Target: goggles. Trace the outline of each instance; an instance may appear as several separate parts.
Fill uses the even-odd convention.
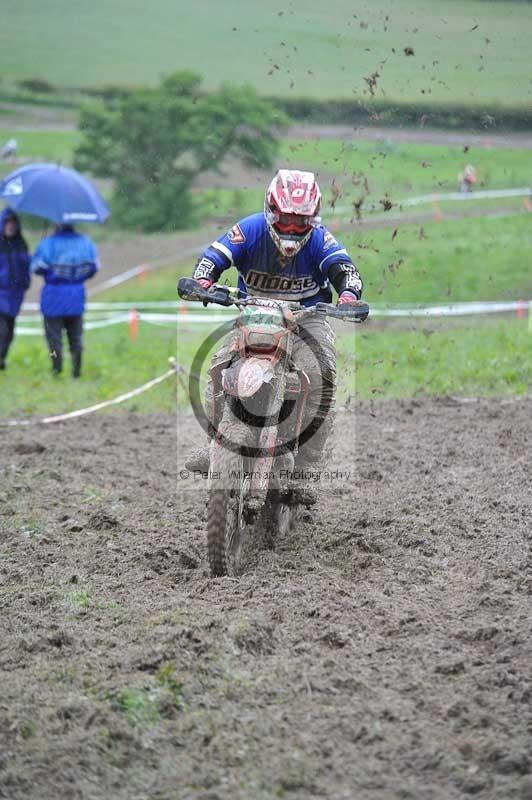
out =
[[[281,213],[274,209],[269,209],[269,221],[280,233],[288,233],[303,234],[307,232],[313,227],[317,227],[321,221],[319,217],[315,216]]]

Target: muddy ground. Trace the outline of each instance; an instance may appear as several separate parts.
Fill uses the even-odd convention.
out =
[[[0,529],[0,797],[9,800],[216,800],[429,798],[439,800],[469,797],[528,800],[532,795],[532,582],[530,470],[532,399],[513,401],[422,400],[366,406],[341,414],[336,434],[335,468],[356,471],[355,477],[324,483],[319,511],[305,515],[273,552],[256,549],[241,579],[208,579],[204,554],[205,485],[176,477],[178,464],[200,436],[190,417],[181,421],[177,454],[174,418],[162,415],[111,414],[39,429],[2,430]]]

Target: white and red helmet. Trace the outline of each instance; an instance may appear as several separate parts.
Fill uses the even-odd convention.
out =
[[[270,234],[281,254],[286,257],[293,257],[299,252],[309,239],[313,229],[322,223],[319,214],[321,202],[321,193],[313,172],[281,169],[277,173],[267,189],[264,212]]]

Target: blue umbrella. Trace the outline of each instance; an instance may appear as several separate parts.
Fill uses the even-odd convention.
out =
[[[59,224],[86,222],[94,222],[103,223],[109,215],[109,209],[100,194],[86,178],[74,170],[53,164],[30,164],[16,170],[3,179],[0,185],[0,196],[14,210],[30,213],[47,219]]]

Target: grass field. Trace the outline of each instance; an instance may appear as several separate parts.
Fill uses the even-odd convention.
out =
[[[0,372],[0,417],[52,414],[83,407],[113,397],[155,377],[168,369],[168,358],[175,355],[176,330],[152,326],[141,326],[137,340],[133,342],[129,339],[127,324],[106,329],[86,332],[86,355],[83,378],[77,382],[70,377],[70,367],[66,356],[64,374],[52,378],[44,336],[19,336],[14,343],[7,372]],[[160,409],[170,411],[175,408],[175,381],[169,381],[130,402],[127,407],[142,410]]]
[[[324,139],[309,141],[285,140],[278,158],[289,166],[311,169],[319,175],[342,177],[351,179],[353,195],[362,193],[364,189],[362,178],[367,178],[371,195],[376,199],[388,192],[394,199],[428,191],[457,191],[458,173],[469,163],[474,163],[478,179],[478,188],[500,188],[529,185],[532,181],[532,158],[530,150],[470,147],[465,153],[463,146],[446,146],[426,144],[395,144],[391,141],[373,142]],[[359,177],[358,186],[352,183]]]
[[[532,387],[532,338],[526,320],[480,321],[476,324],[432,332],[429,327],[412,331],[382,331],[369,328],[352,333],[344,324],[338,336],[338,399],[342,404],[351,395],[368,400],[438,394],[464,396],[518,394],[529,392]],[[15,342],[8,370],[0,375],[0,418],[16,418],[59,413],[79,408],[113,397],[162,373],[168,368],[168,357],[177,354],[179,364],[189,367],[197,350],[207,335],[204,329],[192,328],[177,335],[174,328],[159,328],[142,322],[137,342],[130,342],[126,323],[103,331],[91,331],[86,334],[86,365],[83,379],[73,382],[67,371],[59,378],[51,377],[44,341],[35,337],[21,337]],[[173,411],[177,405],[188,405],[187,395],[181,386],[171,379],[121,407],[143,411]]]
[[[337,346],[338,354],[338,400],[343,403],[350,394],[359,399],[380,399],[438,394],[464,396],[518,394],[530,391],[532,384],[532,335],[525,320],[486,321],[481,319],[474,324],[433,331],[429,323],[425,329],[384,331],[373,330],[370,323],[354,332],[346,322],[338,328]],[[185,366],[189,366],[207,334],[197,329],[178,334],[178,361]],[[180,391],[180,400],[185,403],[186,399]]]
[[[477,171],[477,189],[496,189],[532,186],[532,152],[525,149],[473,148],[464,153],[464,146],[447,146],[411,143],[396,145],[389,141],[376,142],[326,140],[300,141],[289,139],[282,141],[276,165],[314,171],[320,181],[324,199],[324,217],[329,218],[349,218],[353,213],[353,204],[363,198],[365,202],[377,204],[387,195],[395,204],[408,197],[435,192],[456,192],[458,185],[458,175],[468,163],[473,163]],[[226,181],[234,184],[234,188],[203,189],[197,193],[196,199],[203,216],[243,216],[261,208],[263,201],[263,187],[251,188],[247,179],[229,172]]]
[[[338,214],[330,208],[332,180],[343,189],[336,206],[351,204],[364,190],[364,176],[368,182],[370,203],[388,193],[394,201],[413,195],[455,189],[456,176],[466,157],[461,148],[411,144],[395,147],[389,143],[303,142],[285,141],[280,158],[303,167],[312,165],[321,176],[325,193],[324,220],[340,225],[339,237],[349,249],[364,275],[368,303],[419,303],[528,298],[532,296],[532,215],[517,198],[503,206],[514,214],[501,218],[478,217],[435,221],[432,214],[424,224],[404,224],[372,230],[338,221]],[[424,330],[378,330],[371,324],[355,333],[345,325],[339,338],[340,400],[355,392],[362,398],[406,396],[422,393],[485,394],[530,391],[532,338],[524,320],[478,321],[444,330],[427,322]],[[113,397],[167,370],[168,357],[174,355],[187,367],[207,332],[205,327],[166,328],[141,323],[137,342],[130,341],[126,324],[86,333],[86,365],[82,381],[74,382],[66,372],[58,381],[51,378],[45,344],[40,337],[19,337],[14,344],[6,373],[0,373],[0,415],[4,417],[59,413]],[[530,151],[477,149],[466,156],[477,166],[480,182],[489,188],[527,185]],[[190,273],[194,257],[189,262],[148,273],[144,280],[134,280],[99,295],[97,299],[135,304],[143,300],[176,300],[176,276]],[[262,188],[201,191],[203,210],[220,217],[243,214],[262,207]],[[176,391],[174,379],[132,401],[127,407],[170,410],[175,407]],[[43,158],[48,141],[65,153],[76,143],[71,135],[32,133],[21,143]],[[119,235],[111,227],[89,232],[104,240]],[[181,386],[176,394],[180,405],[188,401]],[[234,269],[224,274],[225,281],[236,283]],[[128,254],[136,252],[132,241],[128,242]],[[491,202],[479,210],[494,210]]]
[[[457,187],[457,175],[471,160],[477,169],[479,189],[511,188],[532,185],[532,166],[531,151],[526,149],[474,148],[464,153],[464,147],[406,143],[396,145],[390,141],[377,142],[329,140],[302,141],[287,139],[281,142],[277,165],[314,170],[320,180],[324,197],[324,215],[329,219],[349,219],[353,214],[353,204],[364,197],[367,204],[375,203],[387,196],[395,203],[415,194],[455,191]],[[244,216],[262,207],[264,179],[251,180],[248,174],[229,170],[225,179],[228,188],[198,189],[195,196],[200,219]],[[59,161],[67,165],[72,163],[74,152],[81,138],[77,131],[26,130],[3,127],[0,131],[0,143],[14,136],[19,143],[19,156],[21,160]],[[109,181],[96,181],[107,198],[111,191]],[[0,164],[0,176],[14,168],[14,164],[6,162]]]
[[[276,161],[279,166],[312,170],[324,183],[323,188],[327,192],[332,178],[350,180],[353,198],[364,191],[363,178],[367,178],[371,196],[376,199],[387,193],[396,198],[424,191],[456,191],[457,176],[467,163],[473,162],[477,171],[479,188],[504,188],[532,184],[532,158],[530,150],[515,148],[468,148],[466,153],[463,146],[448,146],[410,143],[396,144],[388,140],[377,142],[327,139],[304,141],[293,139],[283,139]],[[12,137],[18,141],[20,159],[58,160],[67,165],[72,164],[75,150],[82,138],[78,130],[32,130],[5,127],[0,127],[0,144]],[[249,179],[232,176],[236,187],[202,192],[208,199],[208,208],[221,208],[246,209],[251,203],[260,203],[262,188],[254,191],[248,188]],[[5,170],[11,167],[5,163],[1,168]],[[464,134],[464,145],[468,138]],[[228,173],[228,184],[232,179]]]
[[[31,131],[0,127],[0,140],[2,144],[11,138],[17,139],[19,151],[17,156],[21,159],[26,160],[56,161],[67,165],[72,163],[74,151],[80,140],[80,134],[76,131],[66,131],[48,130]],[[3,174],[13,166],[7,163],[2,163],[0,169]]]
[[[478,319],[471,324],[444,329],[429,322],[415,330],[379,330],[370,324],[356,331],[343,324],[338,340],[341,401],[351,394],[368,399],[444,393],[461,395],[523,393],[532,388],[532,338],[526,320],[508,319],[498,321]],[[532,290],[530,263],[532,230],[530,214],[495,220],[478,219],[427,224],[424,239],[420,239],[418,226],[404,226],[392,242],[390,229],[344,236],[358,259],[367,285],[368,302],[423,302],[530,297]],[[20,337],[15,341],[6,373],[0,373],[0,417],[59,413],[109,398],[134,387],[167,370],[168,357],[177,354],[178,362],[188,367],[209,330],[195,325],[163,328],[141,322],[138,340],[131,343],[126,323],[106,329],[86,332],[86,367],[82,381],[72,381],[67,372],[58,381],[51,378],[45,345],[40,337]],[[145,281],[133,281],[101,295],[98,299],[130,302],[132,306],[141,300],[175,300],[176,274],[189,274],[189,264],[149,273]],[[170,410],[175,407],[175,384],[172,380],[134,400],[127,407]],[[181,386],[177,395],[180,405],[188,401]],[[235,279],[227,272],[229,283]]]
[[[67,86],[154,83],[163,73],[196,66],[211,87],[225,81],[253,83],[262,93],[323,98],[362,98],[369,88],[365,79],[378,72],[374,96],[400,100],[528,105],[531,97],[529,41],[532,22],[532,6],[521,2],[469,0],[444,0],[436,4],[427,0],[375,0],[370,5],[337,0],[321,4],[295,0],[280,8],[253,0],[244,4],[237,0],[215,3],[210,0],[199,0],[193,4],[179,0],[160,0],[154,7],[137,0],[94,0],[89,4],[73,4],[63,0],[48,0],[45,10],[37,0],[28,0],[3,7],[0,34],[0,72],[6,81],[39,77]],[[413,48],[414,56],[405,55],[404,48]]]
[[[532,296],[532,213],[523,211],[521,215],[497,219],[482,218],[444,221],[425,225],[420,239],[420,225],[400,225],[395,239],[390,228],[372,231],[343,231],[341,237],[361,269],[367,287],[365,294],[369,302],[415,302],[419,303],[463,301],[481,299],[515,299]],[[106,292],[99,299],[111,301],[176,300],[176,276],[190,274],[193,262],[148,273],[145,281],[135,280]],[[222,278],[232,284],[237,280],[235,270],[228,270]]]

